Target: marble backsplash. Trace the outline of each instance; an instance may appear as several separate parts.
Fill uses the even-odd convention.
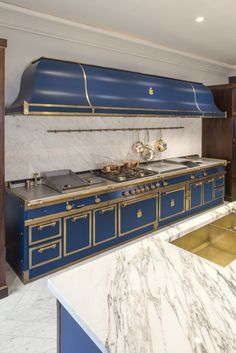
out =
[[[201,128],[202,124],[201,119],[187,118],[157,118],[97,117],[59,116],[7,116],[5,121],[6,133],[5,139],[6,149],[5,161],[6,165],[5,177],[6,181],[32,177],[34,172],[39,172],[67,168],[77,171],[87,170],[96,168],[100,164],[123,159],[138,158],[133,152],[131,147],[133,143],[137,138],[137,133],[128,131],[114,132],[92,132],[80,133],[76,132],[52,133],[48,133],[47,130],[62,129],[88,129],[111,128],[164,127],[182,126],[185,129],[166,130],[162,130],[162,136],[168,145],[168,150],[162,153],[157,153],[155,160],[191,154],[201,154]],[[150,131],[150,143],[154,143],[160,136],[160,131]],[[145,136],[145,132],[140,132],[140,139],[144,140]]]

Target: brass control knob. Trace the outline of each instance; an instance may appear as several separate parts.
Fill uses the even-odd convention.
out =
[[[148,187],[147,185],[145,188],[145,191],[149,191],[150,189],[149,185]]]
[[[164,181],[163,184],[163,186],[168,186],[168,182]]]
[[[156,183],[156,187],[159,188],[160,187],[160,183]],[[167,184],[168,186],[168,183]],[[164,184],[163,183],[163,185],[164,185]]]
[[[95,203],[100,203],[101,201],[102,200],[98,197],[95,197]]]
[[[69,211],[73,208],[73,205],[68,203],[66,205],[66,210]]]
[[[196,176],[192,175],[190,177],[191,180],[195,179],[195,177]]]
[[[135,188],[135,193],[139,194],[140,193],[140,189],[138,187],[136,190]]]
[[[136,193],[134,189],[133,188],[130,192],[131,195],[134,195]]]
[[[204,172],[203,175],[204,177],[207,176],[207,172]]]
[[[140,189],[141,192],[144,192],[145,190],[142,186]]]
[[[153,183],[150,187],[153,191],[156,187]]]
[[[123,191],[123,194],[125,197],[129,196],[129,191],[125,191],[124,193]]]

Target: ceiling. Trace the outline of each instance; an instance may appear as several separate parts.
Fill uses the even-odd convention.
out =
[[[230,0],[147,0],[143,1],[137,0],[54,0],[42,0],[38,1],[26,0],[8,0],[3,2],[33,10],[106,30],[120,33],[144,40],[173,49],[200,56],[205,58],[222,62],[231,65],[236,65],[236,22],[235,18],[236,10],[236,0]],[[194,20],[198,16],[204,16],[205,22],[198,23]]]

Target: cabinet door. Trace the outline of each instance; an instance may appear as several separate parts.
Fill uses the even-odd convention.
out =
[[[110,240],[115,238],[117,233],[117,218],[116,205],[114,205],[110,207],[106,207],[99,209],[95,210],[93,216],[93,244],[96,245]]]
[[[202,205],[202,182],[198,182],[200,183],[195,183],[190,185],[190,193],[191,197],[190,202],[190,209],[193,209]]]
[[[88,248],[91,247],[91,212],[77,214],[70,217],[64,218],[64,256],[66,256],[74,253],[79,252]]]
[[[164,192],[161,193],[160,198],[160,211],[159,209],[160,217],[160,221],[163,220],[176,216],[184,212],[185,212],[185,188],[184,187],[170,191]]]
[[[157,220],[157,197],[153,197],[151,198],[147,198],[139,200],[132,201],[119,204],[119,236],[123,236],[132,232],[148,226],[149,225],[154,224]]]
[[[203,194],[204,204],[208,203],[212,201],[213,201],[213,193],[214,181],[213,179],[209,179],[209,180],[204,181],[204,189]]]

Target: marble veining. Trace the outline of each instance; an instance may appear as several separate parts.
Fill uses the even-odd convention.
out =
[[[58,299],[98,345],[103,345],[109,353],[171,353],[175,352],[188,353],[236,353],[236,261],[223,268],[175,246],[168,241],[182,235],[227,214],[231,211],[236,209],[236,202],[215,208],[201,215],[190,218],[142,239],[130,245],[114,251],[108,254],[49,279],[49,287]]]
[[[46,132],[50,129],[80,129],[144,127],[183,126],[185,129],[173,130],[162,130],[162,138],[168,143],[168,150],[162,153],[157,153],[156,160],[160,159],[174,157],[191,154],[201,154],[201,119],[181,118],[147,118],[137,117],[133,118],[123,117],[89,117],[67,116],[29,116],[17,115],[15,116],[6,116],[5,122],[6,130],[6,180],[13,180],[32,177],[33,173],[51,170],[68,168],[77,171],[82,171],[97,168],[99,164],[124,159],[137,158],[138,156],[133,153],[131,147],[133,143],[137,138],[137,134],[132,132],[61,133],[55,134]],[[160,138],[160,131],[150,131],[150,143],[154,144],[156,140]],[[144,141],[145,137],[144,132],[140,132],[140,139]]]

